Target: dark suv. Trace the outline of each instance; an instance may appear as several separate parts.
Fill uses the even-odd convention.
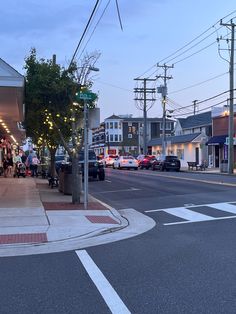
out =
[[[105,179],[105,172],[103,164],[98,162],[97,159],[95,152],[93,150],[89,150],[88,153],[88,160],[89,164],[88,175],[94,179],[98,178],[100,181],[104,181]],[[79,154],[79,159],[80,169],[83,175],[84,167],[84,150],[81,150]]]
[[[88,171],[88,175],[90,178],[97,179],[97,177],[100,181],[104,181],[105,179],[105,172],[103,164],[99,163],[97,160],[97,158],[95,153],[93,150],[89,150],[88,153],[88,166],[89,164]],[[81,150],[79,154],[79,168],[81,174],[84,175],[84,150]],[[61,172],[65,171],[70,174],[72,173],[72,169],[71,158],[68,164],[62,164],[60,168],[63,171]]]
[[[170,156],[165,156],[165,158],[160,158],[155,160],[152,164],[152,170],[159,170],[164,171],[164,170],[168,171],[171,170],[180,171],[181,164],[180,161],[177,156],[168,155]]]

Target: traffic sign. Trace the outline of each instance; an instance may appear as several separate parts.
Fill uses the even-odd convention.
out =
[[[76,95],[78,99],[85,100],[94,100],[98,97],[97,96],[95,93],[89,92],[82,92],[84,93],[79,93]]]

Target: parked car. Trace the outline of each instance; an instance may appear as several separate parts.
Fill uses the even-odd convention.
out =
[[[138,161],[132,156],[120,156],[114,160],[113,168],[122,169],[126,168],[127,169],[131,169],[138,170]]]
[[[97,159],[95,152],[91,149],[89,149],[88,154],[88,161],[89,165],[88,170],[88,175],[94,179],[98,178],[100,181],[104,181],[105,179],[105,172],[103,164],[98,162]],[[82,174],[83,174],[84,168],[84,150],[81,150],[79,154],[79,162],[81,169]]]
[[[152,170],[159,170],[164,171],[164,170],[168,171],[171,170],[180,171],[181,164],[180,161],[177,156],[167,155],[169,156],[165,156],[165,158],[163,158],[161,157],[156,159],[152,164]]]
[[[110,167],[108,166],[112,167],[114,163],[114,161],[117,157],[118,159],[118,155],[108,155],[104,158],[103,162],[105,167]]]
[[[152,165],[152,163],[156,160],[156,156],[149,155],[145,155],[143,159],[142,160],[141,159],[139,163],[140,169],[149,169]]]
[[[97,162],[97,158],[95,153],[94,151],[89,149],[88,154],[88,175],[90,178],[97,179],[97,177],[100,181],[104,181],[105,179],[105,172],[103,164]],[[80,171],[82,174],[83,177],[84,173],[84,150],[81,150],[79,154],[79,167]],[[67,164],[62,164],[60,168],[62,172],[65,171],[70,174],[71,172],[72,174],[72,164],[70,159],[70,162]]]

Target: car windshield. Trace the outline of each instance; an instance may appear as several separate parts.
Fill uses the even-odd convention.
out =
[[[124,156],[123,159],[135,159],[131,156]]]
[[[178,157],[176,156],[166,156],[166,160],[169,161],[174,159],[178,159]]]
[[[96,156],[95,152],[90,150],[89,149],[88,155],[88,159],[91,160],[95,160],[97,159]],[[83,161],[84,159],[84,152],[82,149],[79,154],[79,161]]]

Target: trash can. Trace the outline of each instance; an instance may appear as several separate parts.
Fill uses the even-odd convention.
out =
[[[69,164],[62,164],[59,170],[59,191],[65,194],[70,195],[72,194],[72,166]]]
[[[227,173],[228,171],[228,160],[222,160],[220,166],[220,172],[223,173]]]

